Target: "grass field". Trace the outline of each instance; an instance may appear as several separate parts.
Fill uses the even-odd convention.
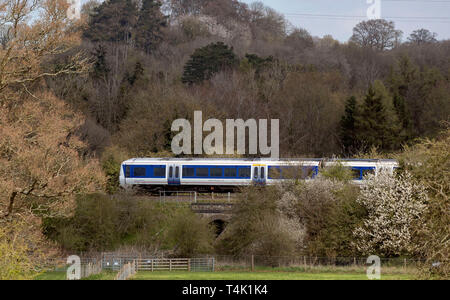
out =
[[[197,272],[138,272],[131,280],[368,280],[366,275],[363,271],[347,270],[331,270],[323,269],[304,271],[287,269],[285,270],[259,270],[255,272],[239,271]],[[411,280],[415,279],[415,275],[411,272],[406,272],[402,273],[396,270],[382,274],[381,280]],[[61,271],[51,271],[39,275],[34,279],[39,280],[65,280],[66,276],[65,272]],[[115,272],[103,272],[103,273],[86,278],[83,280],[113,280],[117,273]]]
[[[140,272],[131,279],[136,280],[367,280],[366,274],[362,273],[333,273],[329,272],[323,273],[308,273],[286,272],[219,272],[209,273],[175,272]],[[410,280],[415,278],[411,275],[405,274],[387,274],[381,277],[382,280]]]

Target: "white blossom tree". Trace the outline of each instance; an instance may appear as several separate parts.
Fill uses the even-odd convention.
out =
[[[374,254],[386,256],[399,255],[414,251],[413,234],[414,230],[414,226],[418,226],[423,221],[421,217],[427,209],[427,202],[428,198],[424,186],[414,181],[410,173],[406,173],[396,176],[386,172],[382,172],[376,176],[370,174],[367,178],[367,183],[361,187],[361,193],[357,201],[366,208],[368,215],[361,226],[354,231],[355,239],[355,245],[358,250],[366,254]]]

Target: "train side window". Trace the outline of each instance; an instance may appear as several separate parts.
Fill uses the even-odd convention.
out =
[[[169,167],[169,178],[172,178],[173,176],[173,167]]]
[[[232,178],[237,177],[237,173],[236,168],[225,168],[225,177],[230,178]]]
[[[250,179],[251,177],[251,171],[250,167],[246,167],[242,168],[239,168],[239,177],[242,178]]]
[[[258,168],[256,167],[254,167],[254,179],[257,179],[259,175]]]
[[[308,179],[313,177],[314,173],[314,168],[312,167],[304,167],[302,171],[302,179]]]
[[[375,169],[366,169],[362,171],[363,173],[363,177],[364,177],[370,174],[373,175],[375,174]]]
[[[208,168],[197,168],[196,171],[196,177],[208,177],[209,175]]]
[[[179,167],[177,167],[179,166],[175,167],[175,178],[177,178],[177,180],[180,176]]]
[[[361,176],[361,172],[360,169],[353,168],[351,169],[352,175],[353,180],[360,180]]]
[[[146,168],[142,167],[136,167],[133,169],[133,173],[134,177],[145,177],[146,175]]]
[[[125,177],[127,178],[131,177],[131,168],[130,166],[126,166],[125,171]]]
[[[166,168],[164,167],[154,167],[154,172],[153,176],[155,177],[164,178],[166,177]]]
[[[268,178],[271,179],[280,179],[282,178],[281,173],[281,168],[279,167],[269,167],[268,170]]]
[[[195,175],[195,169],[191,167],[184,167],[183,170],[183,177],[194,177]]]
[[[261,173],[260,178],[263,178],[264,180],[265,176],[265,168],[263,168],[265,167],[261,168]]]
[[[223,169],[221,168],[211,168],[210,173],[211,177],[223,177]]]

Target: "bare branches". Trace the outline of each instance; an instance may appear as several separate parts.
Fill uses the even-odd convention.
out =
[[[81,53],[74,54],[67,63],[59,66],[58,70],[42,70],[42,62],[56,55],[65,54],[80,42],[79,36],[66,16],[67,2],[63,0],[47,0],[43,1],[33,0],[0,0],[0,27],[3,28],[2,48],[0,48],[0,91],[4,91],[6,88],[31,82],[49,76],[54,77],[66,74],[76,74],[86,72],[90,66],[86,57]]]

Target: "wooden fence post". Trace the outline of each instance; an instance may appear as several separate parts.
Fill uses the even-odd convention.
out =
[[[254,255],[251,255],[251,271],[254,272]]]

